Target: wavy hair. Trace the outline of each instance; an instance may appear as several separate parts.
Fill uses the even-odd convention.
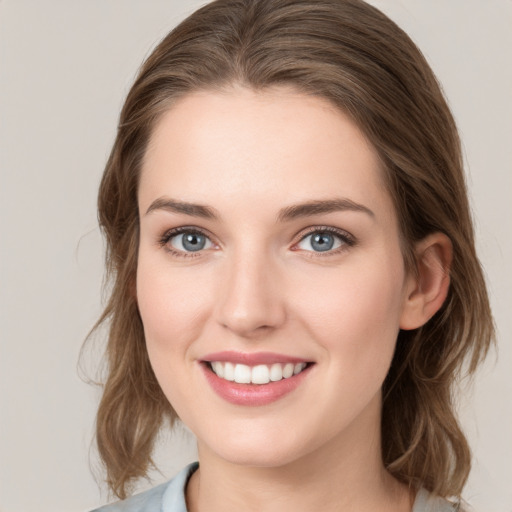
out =
[[[158,385],[150,365],[135,294],[139,228],[137,193],[141,164],[155,124],[177,99],[193,91],[220,89],[236,84],[256,90],[287,84],[304,93],[326,99],[352,118],[378,152],[385,169],[388,189],[398,214],[405,262],[409,269],[414,269],[413,244],[433,232],[444,232],[454,245],[449,294],[440,311],[421,328],[399,333],[395,355],[383,388],[382,433],[382,456],[385,466],[397,479],[412,486],[422,486],[442,496],[459,495],[470,470],[470,452],[454,411],[454,385],[461,375],[474,372],[495,337],[483,273],[475,252],[474,235],[464,176],[460,142],[455,123],[436,78],[418,48],[400,28],[377,9],[360,0],[217,0],[196,11],[163,39],[142,66],[122,108],[116,138],[102,178],[99,194],[99,222],[107,241],[106,266],[110,297],[96,327],[105,323],[109,330],[106,358],[108,371],[97,416],[97,445],[106,469],[108,485],[117,496],[124,499],[133,481],[148,474],[155,437],[167,419],[172,423],[177,416]]]

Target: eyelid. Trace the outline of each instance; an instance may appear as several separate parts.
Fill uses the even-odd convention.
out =
[[[305,228],[294,237],[294,241],[291,247],[291,251],[302,251],[312,257],[324,257],[334,255],[356,245],[357,241],[353,235],[345,230],[331,226],[319,225]],[[186,233],[199,234],[205,236],[212,244],[214,249],[218,249],[219,245],[209,231],[192,225],[180,226],[166,230],[158,239],[158,245],[170,253],[178,257],[196,257],[200,256],[206,251],[212,248],[199,250],[195,252],[183,251],[178,250],[169,246],[170,239],[180,234]],[[297,245],[308,236],[315,233],[327,233],[332,234],[340,239],[342,243],[341,247],[323,252],[317,251],[308,251],[298,248]]]
[[[342,243],[341,247],[323,252],[317,251],[308,251],[304,250],[305,253],[310,253],[309,256],[318,256],[323,257],[333,255],[343,251],[350,247],[353,247],[357,242],[356,238],[350,233],[345,230],[331,226],[311,226],[302,231],[296,236],[291,248],[291,250],[299,251],[303,250],[297,247],[299,243],[309,236],[316,233],[328,233],[338,237]]]
[[[210,241],[214,248],[218,248],[218,244],[215,242],[214,238],[207,230],[194,226],[191,225],[187,226],[180,226],[166,230],[158,239],[158,245],[174,256],[188,258],[201,256],[206,251],[212,250],[211,248],[198,250],[194,252],[190,251],[181,251],[173,247],[171,247],[169,243],[172,238],[181,234],[187,233],[192,234],[198,234],[206,237]]]

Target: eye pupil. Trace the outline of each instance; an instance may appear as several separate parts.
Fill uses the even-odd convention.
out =
[[[312,236],[311,241],[311,245],[314,250],[321,252],[331,250],[334,244],[334,237],[327,233],[317,233]]]
[[[182,235],[182,240],[183,248],[188,251],[197,251],[202,250],[205,246],[206,242],[206,238],[204,235],[192,233]]]

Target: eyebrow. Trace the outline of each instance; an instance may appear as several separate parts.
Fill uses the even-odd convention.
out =
[[[364,213],[371,217],[375,217],[375,213],[365,206],[345,198],[337,198],[328,200],[319,200],[288,206],[280,210],[277,217],[278,222],[283,222],[305,217],[342,211],[352,211]],[[152,202],[145,214],[146,215],[156,210],[162,210],[208,219],[218,219],[219,216],[215,209],[209,206],[185,202],[165,197],[161,197]]]
[[[345,198],[336,198],[334,199],[313,201],[290,206],[283,208],[278,215],[278,221],[287,221],[299,218],[341,211],[352,211],[364,213],[373,218],[375,216],[374,212],[365,206]]]
[[[211,219],[215,219],[219,217],[213,208],[203,205],[195,204],[187,202],[179,201],[169,198],[163,197],[157,199],[151,203],[145,214],[146,215],[156,210],[163,210],[175,213],[179,213],[202,218]]]

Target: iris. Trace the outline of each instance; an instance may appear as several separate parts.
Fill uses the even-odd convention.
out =
[[[334,247],[335,240],[334,236],[328,233],[316,233],[312,235],[310,240],[311,246],[315,251],[322,252],[330,250]]]
[[[206,238],[204,235],[197,233],[186,233],[181,235],[181,243],[184,250],[193,252],[198,251],[204,249],[206,242]]]

